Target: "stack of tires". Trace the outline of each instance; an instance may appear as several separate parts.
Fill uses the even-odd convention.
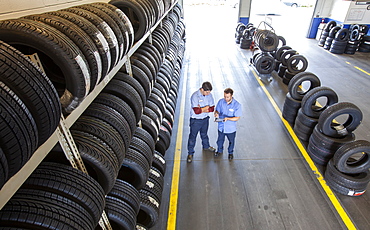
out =
[[[368,35],[364,35],[366,36],[363,36],[359,45],[358,50],[360,52],[366,52],[366,53],[370,52],[370,36]]]
[[[162,26],[155,29],[151,34],[151,43],[145,41],[130,58],[131,69],[121,68],[112,79],[72,126],[70,130],[88,175],[72,168],[58,144],[47,156],[44,161],[34,172],[35,176],[31,176],[22,187],[21,192],[9,201],[0,212],[0,222],[2,227],[15,228],[42,229],[99,229],[98,222],[104,209],[113,229],[134,229],[138,225],[147,228],[154,226],[158,218],[163,186],[163,177],[166,167],[164,157],[170,143],[182,64],[185,48],[185,26],[181,19],[182,9],[177,3],[162,21]],[[91,23],[83,29],[99,31],[92,22],[96,20],[106,29],[111,27],[94,17],[97,7],[121,15],[126,6],[120,1],[112,1],[118,8],[111,4],[97,3],[75,7],[50,13],[50,15],[60,15],[53,18],[55,24],[65,23],[66,28],[68,18],[72,23]],[[111,38],[111,46],[105,39],[105,64],[100,66],[108,72],[115,66],[128,51],[134,41],[133,33],[128,33],[123,26],[109,34],[124,38],[120,43]],[[22,67],[25,73],[21,73],[23,78],[34,77],[30,82],[40,88],[34,98],[45,96],[51,89],[40,89],[47,84],[38,79],[45,75],[36,76],[33,64],[21,61]],[[19,19],[28,28],[37,28],[41,24],[39,32],[44,29],[62,40],[65,50],[76,48],[67,46],[67,37],[39,22],[34,22],[29,19]],[[168,1],[153,1],[157,10],[145,12],[146,26],[154,24],[162,15]],[[20,108],[24,109],[14,94],[6,90],[7,102],[11,95],[16,99],[12,104],[20,104],[10,117],[20,116]],[[32,133],[35,142],[37,123],[21,129],[24,134]],[[22,122],[29,122],[31,115],[24,112]],[[61,115],[60,102],[55,110]],[[55,99],[59,101],[57,90],[54,90]],[[45,120],[41,120],[45,126],[52,125]],[[26,148],[32,149],[35,144],[29,143]],[[45,116],[53,116],[51,108]],[[89,83],[86,77],[83,82],[86,87]],[[134,9],[139,8],[136,3],[145,1],[135,1]],[[33,19],[42,20],[37,16],[28,16]],[[22,162],[27,157],[23,156],[17,161]],[[19,20],[9,20],[9,25]],[[96,82],[102,81],[104,75],[99,80],[95,78]],[[15,52],[10,60],[15,60]],[[104,40],[100,40],[102,49]],[[42,102],[46,101],[51,99],[46,97]],[[116,16],[123,22],[123,17]],[[3,152],[3,142],[0,151]],[[44,65],[44,69],[50,66]]]
[[[33,63],[24,55],[16,49],[0,40],[0,131],[0,188],[27,163],[37,148],[41,145],[53,134],[59,123],[61,114],[61,107],[57,91],[47,76]]]
[[[281,77],[284,84],[288,85],[291,79],[297,74],[303,72],[307,69],[308,65],[308,61],[307,60],[304,56],[299,54],[296,50],[293,49],[289,46],[281,46],[276,52],[276,58],[280,63],[280,65],[278,71],[278,76]]]
[[[334,155],[335,152],[343,145],[347,143],[355,141],[355,136],[353,132],[362,121],[362,113],[358,107],[351,103],[347,102],[339,102],[327,107],[320,115],[318,122],[313,131],[308,143],[307,152],[315,163],[325,166]]]
[[[241,39],[243,34],[243,32],[247,27],[246,25],[240,22],[237,25],[235,35],[235,37],[236,41],[235,39],[236,44],[240,44]]]
[[[370,181],[370,174],[369,170],[370,166],[370,142],[363,140],[357,140],[350,143],[347,143],[342,146],[335,152],[334,156],[328,163],[325,173],[325,179],[328,185],[336,192],[343,195],[350,196],[360,196],[364,194]]]
[[[335,21],[329,21],[325,26],[323,29],[321,34],[320,37],[318,45],[322,47],[323,47],[325,43],[327,38],[329,35],[331,29],[337,25]]]
[[[295,122],[294,126],[294,130],[298,138],[304,142],[308,142],[314,128],[318,122],[318,119],[321,113],[329,106],[334,104],[338,102],[338,97],[334,90],[328,87],[323,86],[319,86],[314,88],[305,94],[302,100],[301,107],[298,112]]]
[[[355,53],[359,47],[361,41],[360,41],[363,36],[363,34],[361,30],[362,28],[360,25],[356,24],[352,25],[351,25],[349,29],[349,40],[347,44],[346,48],[344,52],[346,54],[355,54]]]
[[[240,48],[243,49],[250,49],[252,45],[253,37],[253,35],[256,29],[253,25],[253,24],[250,23],[246,25],[246,27],[242,33],[241,39],[240,42]]]
[[[329,50],[331,47],[333,41],[336,35],[336,33],[342,28],[339,26],[334,26],[329,32],[328,37],[326,39],[323,47],[325,48],[323,49]]]
[[[280,47],[279,47],[275,53],[274,57],[275,59],[275,71],[277,72],[279,77],[283,78],[284,75],[287,68],[286,66],[282,64],[281,59],[282,54],[287,50],[293,49],[290,46],[284,45]]]
[[[349,30],[346,28],[340,28],[335,35],[334,40],[333,40],[329,50],[331,53],[338,54],[343,54],[346,48],[347,44],[349,40]]]
[[[282,115],[285,120],[293,127],[299,110],[301,107],[302,100],[305,95],[311,90],[322,85],[318,77],[312,73],[308,72],[302,72],[293,77],[289,83],[288,88],[289,92],[287,94],[284,102]]]

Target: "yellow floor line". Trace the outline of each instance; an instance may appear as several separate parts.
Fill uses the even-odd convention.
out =
[[[174,159],[174,163],[172,175],[172,179],[169,205],[167,225],[167,230],[175,230],[176,228],[177,207],[178,199],[178,192],[179,184],[180,168],[181,158],[182,146],[183,132],[184,116],[186,92],[186,79],[184,79],[183,83],[181,103],[180,106],[180,113],[179,118],[177,135],[175,152]]]
[[[360,71],[370,76],[370,73],[356,66],[353,67]]]
[[[278,106],[265,86],[255,71],[251,68],[250,68],[256,79],[265,93],[278,114],[295,143],[314,174],[330,200],[344,223],[348,229],[356,229],[354,224],[348,215],[331,189],[326,183],[322,175],[308,154],[305,148],[300,141],[293,130],[289,123],[282,117],[282,113]]]

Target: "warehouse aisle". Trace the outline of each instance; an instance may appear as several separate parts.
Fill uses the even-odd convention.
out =
[[[160,221],[152,229],[166,229],[170,202],[171,185],[174,165],[179,165],[178,185],[177,212],[170,215],[170,220],[175,220],[175,227],[180,230],[201,229],[346,229],[345,225],[317,181],[283,123],[276,110],[282,110],[287,88],[275,74],[272,82],[268,82],[265,76],[261,76],[261,84],[266,87],[271,97],[267,96],[249,64],[249,59],[252,55],[251,50],[241,50],[234,40],[236,13],[234,8],[228,6],[220,7],[193,6],[185,9],[186,24],[187,41],[178,101],[171,145],[166,154],[167,169],[161,207]],[[227,154],[216,158],[210,152],[203,152],[198,137],[194,161],[190,164],[186,162],[187,150],[187,139],[189,131],[190,95],[199,88],[203,81],[210,81],[214,88],[212,92],[216,101],[223,97],[223,88],[230,87],[234,89],[234,96],[243,106],[243,116],[238,122],[238,127],[234,161],[227,160]],[[301,41],[288,41],[288,45],[292,46],[306,56],[309,61],[309,71],[317,74],[322,80],[322,84],[334,88],[342,101],[350,101],[359,106],[364,113],[364,121],[356,134],[357,138],[369,140],[370,121],[365,120],[370,117],[369,102],[362,99],[369,98],[370,76],[351,66],[356,66],[370,73],[369,65],[351,57],[351,64],[346,63],[343,56],[336,57],[316,45],[316,41],[303,38]],[[357,215],[351,215],[358,229],[366,229],[370,224],[366,217],[370,216],[369,192],[363,196],[355,198],[339,196],[347,211]],[[209,131],[211,144],[216,147],[217,131],[217,124],[211,121]],[[326,60],[331,59],[331,62],[318,60],[318,53]],[[175,152],[181,154],[179,163],[175,159]],[[235,13],[235,18],[221,16]],[[270,100],[276,101],[276,109]],[[181,144],[176,148],[176,142]],[[184,119],[180,120],[183,112]]]

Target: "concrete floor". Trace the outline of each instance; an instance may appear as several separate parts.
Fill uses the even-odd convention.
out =
[[[176,217],[173,228],[181,230],[198,229],[347,229],[348,220],[344,220],[316,178],[316,174],[311,169],[276,110],[282,110],[287,91],[287,87],[276,74],[272,74],[273,79],[270,83],[264,75],[260,82],[249,64],[249,58],[253,56],[251,50],[242,50],[235,42],[234,35],[237,19],[221,16],[235,13],[235,9],[229,6],[218,7],[192,6],[185,9],[185,16],[187,39],[180,89],[175,118],[176,124],[174,128],[170,147],[166,153],[167,169],[159,222],[152,229],[166,229],[169,217],[168,212],[170,204],[173,166],[179,165],[177,209],[176,215],[172,213],[170,217]],[[234,160],[229,162],[226,154],[216,159],[211,153],[203,152],[198,138],[194,160],[191,164],[186,163],[189,126],[190,95],[206,80],[212,82],[214,89],[212,93],[216,101],[223,97],[223,88],[230,87],[234,89],[234,96],[243,106],[243,116],[238,123],[238,127]],[[315,73],[321,79],[322,85],[333,88],[339,96],[339,101],[348,101],[357,105],[363,113],[363,122],[355,132],[357,139],[370,140],[370,100],[370,78],[369,53],[357,53],[353,55],[333,55],[317,45],[317,41],[303,37],[291,39],[292,35],[279,34],[286,37],[288,44],[309,60],[308,71]],[[349,197],[336,194],[334,196],[357,229],[369,229],[370,223],[370,194],[366,193],[360,197]],[[211,143],[214,147],[217,137],[217,125],[211,121],[209,131]],[[180,162],[175,161],[175,153],[180,152]],[[272,97],[267,97],[264,87]],[[184,112],[184,119],[179,118]],[[277,103],[275,109],[272,102]]]

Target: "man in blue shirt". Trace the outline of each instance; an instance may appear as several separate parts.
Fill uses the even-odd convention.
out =
[[[192,94],[191,99],[190,123],[190,132],[188,140],[188,153],[187,162],[190,163],[192,162],[194,153],[195,152],[194,148],[196,143],[196,138],[199,131],[201,137],[203,149],[209,151],[215,152],[216,149],[210,146],[209,142],[208,133],[207,135],[209,124],[209,113],[214,111],[215,104],[214,99],[211,93],[212,89],[212,86],[210,82],[204,82],[201,88]]]
[[[238,101],[233,98],[233,90],[230,88],[226,88],[224,91],[224,98],[219,100],[216,107],[214,114],[216,118],[219,118],[220,122],[218,122],[218,127],[217,152],[214,154],[216,157],[223,153],[223,147],[225,136],[229,139],[228,153],[228,159],[231,160],[233,159],[233,155],[235,143],[236,131],[236,123],[242,115],[242,109],[241,105]]]

